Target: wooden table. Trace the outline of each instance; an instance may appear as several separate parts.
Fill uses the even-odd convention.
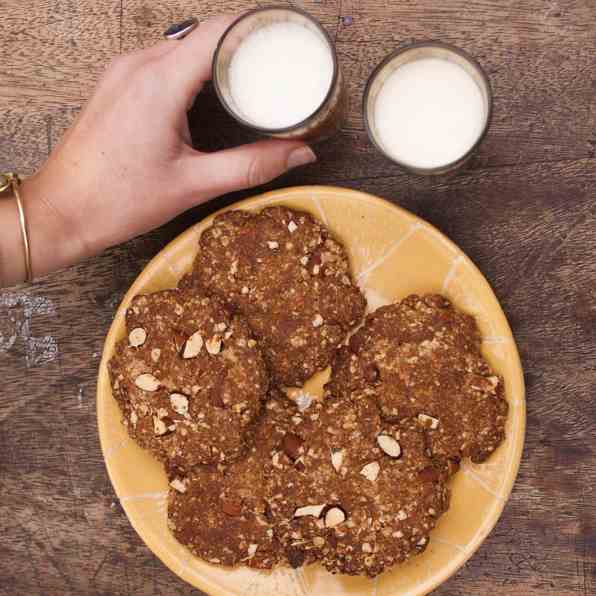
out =
[[[508,316],[517,339],[526,372],[528,411],[527,442],[519,477],[500,522],[473,559],[435,594],[445,595],[587,595],[596,593],[596,453],[596,7],[593,0],[482,0],[318,1],[296,2],[318,16],[333,34],[350,85],[350,116],[341,136],[318,148],[320,163],[276,181],[271,187],[308,183],[343,185],[381,195],[422,216],[445,232],[473,259],[490,280]],[[198,593],[167,570],[141,542],[126,519],[107,478],[99,446],[95,416],[95,381],[103,339],[122,295],[149,259],[178,233],[216,207],[240,198],[236,194],[194,211],[156,231],[73,268],[16,290],[0,292],[0,595],[166,595]],[[202,18],[220,11],[251,7],[254,2],[189,0],[0,0],[0,171],[11,169],[30,174],[41,164],[81,108],[110,57],[152,43],[167,25],[193,13]],[[484,64],[495,88],[495,117],[488,137],[468,170],[450,179],[422,179],[405,174],[378,154],[366,139],[360,109],[362,87],[373,66],[390,50],[407,42],[431,38],[452,42],[465,48]],[[226,147],[247,139],[207,92],[190,118],[198,145],[212,148]]]

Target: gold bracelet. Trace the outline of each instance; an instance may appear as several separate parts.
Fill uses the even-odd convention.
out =
[[[31,256],[28,232],[25,214],[19,188],[21,181],[17,173],[8,172],[10,173],[0,174],[0,193],[12,188],[16,203],[19,215],[19,221],[24,249],[24,255],[26,275],[26,282],[29,283],[33,280],[31,261]]]

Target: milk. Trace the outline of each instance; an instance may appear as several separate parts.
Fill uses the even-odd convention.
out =
[[[252,32],[243,40],[232,57],[229,69],[230,94],[241,116],[250,123],[261,128],[273,129],[290,127],[306,119],[321,106],[332,84],[334,66],[331,50],[323,36],[302,25],[291,22],[280,22],[267,25]]]
[[[446,165],[462,157],[474,144],[482,132],[487,116],[482,93],[472,77],[461,66],[439,58],[421,58],[398,67],[387,79],[376,97],[374,117],[378,138],[388,154],[407,165],[423,168],[432,168]]]

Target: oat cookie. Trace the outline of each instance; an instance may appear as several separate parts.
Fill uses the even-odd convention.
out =
[[[356,399],[327,397],[323,404],[315,403],[304,413],[312,427],[305,426],[302,435],[301,466],[296,466],[291,460],[281,459],[269,471],[270,507],[280,541],[286,549],[289,561],[294,567],[319,560],[329,571],[375,577],[385,569],[424,549],[437,519],[448,507],[449,493],[445,483],[448,475],[445,468],[431,460],[426,453],[424,432],[415,421],[405,420],[397,424],[381,421],[376,404],[368,398]]]
[[[480,352],[481,339],[474,318],[453,308],[448,300],[438,295],[417,296],[412,295],[398,303],[380,308],[366,318],[365,325],[352,336],[348,347],[343,347],[338,356],[329,387],[332,394],[353,398],[370,397],[376,401],[384,419],[397,421],[407,418],[415,419],[426,430],[432,456],[455,461],[468,456],[475,462],[483,462],[504,439],[508,405],[504,397],[503,380],[492,372]]]
[[[267,504],[268,496],[264,473],[264,463],[270,460],[284,442],[289,442],[294,424],[292,419],[298,412],[296,408],[285,396],[275,393],[267,403],[261,416],[255,425],[254,434],[249,452],[238,460],[228,465],[210,466],[197,466],[188,475],[180,474],[174,469],[170,470],[169,526],[177,540],[186,546],[196,555],[208,561],[225,565],[245,564],[252,567],[270,569],[285,558],[276,537]]]
[[[245,322],[239,316],[231,316],[217,298],[176,290],[166,290],[152,294],[135,296],[126,314],[127,337],[120,341],[109,364],[113,393],[122,410],[129,433],[142,446],[150,450],[161,460],[170,460],[176,467],[187,468],[197,463],[206,464],[234,460],[244,451],[247,430],[259,414],[268,389],[268,378],[264,362]]]
[[[365,300],[352,279],[345,248],[332,237],[327,229],[309,214],[282,207],[270,207],[257,214],[241,211],[229,211],[217,217],[212,226],[202,233],[192,275],[183,280],[182,286],[195,285],[205,292],[217,295],[229,305],[245,316],[263,351],[276,383],[287,386],[299,386],[317,371],[326,368],[330,363],[337,347],[344,339],[349,330],[361,320],[365,307]]]

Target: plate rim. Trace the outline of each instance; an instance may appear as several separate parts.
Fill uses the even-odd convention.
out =
[[[348,194],[399,212],[415,223],[421,224],[435,233],[466,263],[488,288],[495,301],[504,320],[511,342],[512,367],[516,370],[520,389],[519,402],[516,412],[519,425],[509,473],[503,485],[500,497],[491,511],[486,531],[476,535],[461,558],[453,559],[438,572],[424,582],[418,595],[427,594],[438,587],[458,572],[461,567],[471,559],[496,526],[510,497],[519,472],[525,443],[526,429],[526,391],[522,362],[510,324],[498,298],[488,280],[468,255],[454,242],[436,227],[421,217],[386,199],[369,193],[345,187],[329,185],[303,185],[282,188],[254,195],[219,209],[197,221],[165,245],[141,270],[120,301],[102,345],[102,355],[97,372],[96,406],[97,425],[102,456],[111,485],[129,522],[139,537],[149,549],[168,569],[182,580],[211,595],[237,596],[235,592],[230,592],[213,583],[207,578],[194,579],[181,575],[160,553],[159,541],[151,534],[141,531],[133,517],[129,514],[127,502],[121,500],[122,496],[114,480],[110,460],[107,456],[106,436],[102,429],[103,395],[107,386],[111,390],[108,380],[107,363],[112,354],[107,349],[120,324],[120,314],[136,292],[136,287],[145,276],[163,261],[162,253],[171,250],[172,246],[183,243],[194,234],[197,227],[210,223],[218,214],[235,209],[243,209],[247,207],[264,208],[270,203],[287,198],[296,193],[333,193]]]

